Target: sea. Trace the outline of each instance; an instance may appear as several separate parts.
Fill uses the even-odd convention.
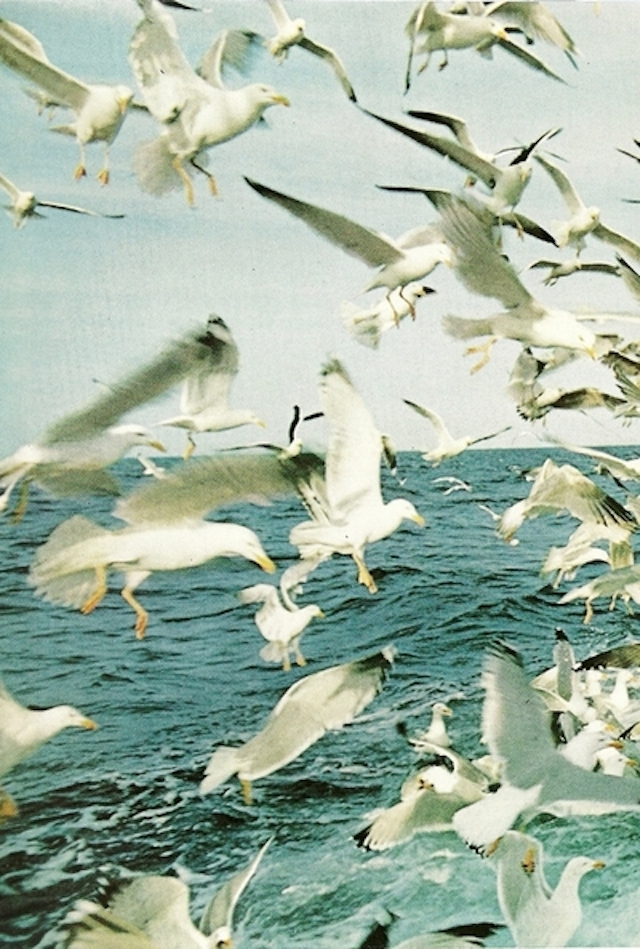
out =
[[[526,475],[548,457],[575,463],[577,459],[553,449],[472,450],[433,469],[418,453],[400,453],[397,472],[383,474],[384,497],[408,496],[428,522],[424,529],[407,522],[391,537],[369,547],[366,560],[378,584],[377,594],[357,584],[354,562],[338,555],[312,573],[297,602],[318,604],[326,616],[314,620],[303,634],[302,647],[309,665],[288,671],[262,660],[253,607],[238,602],[238,590],[258,582],[276,580],[297,552],[288,543],[289,529],[306,517],[296,498],[267,505],[241,504],[214,512],[212,519],[238,521],[256,531],[279,569],[274,579],[240,560],[218,561],[182,572],[154,574],[143,583],[136,595],[151,614],[145,639],[137,641],[133,630],[134,615],[119,595],[118,575],[112,576],[106,600],[91,615],[82,614],[37,599],[27,579],[34,550],[60,521],[78,512],[115,527],[110,498],[55,499],[35,490],[22,523],[0,525],[0,671],[6,686],[25,705],[46,706],[71,703],[100,724],[96,732],[68,729],[18,766],[2,782],[20,806],[19,816],[0,825],[0,946],[43,949],[61,944],[64,918],[78,899],[96,899],[104,882],[134,874],[179,874],[189,884],[195,922],[213,892],[273,838],[259,869],[235,910],[235,943],[239,949],[357,949],[376,923],[393,918],[387,943],[470,922],[502,923],[492,862],[467,847],[453,831],[417,834],[412,840],[377,854],[359,849],[352,838],[375,811],[397,802],[402,782],[421,765],[406,737],[427,727],[433,702],[444,701],[454,711],[447,724],[455,749],[469,758],[487,753],[481,741],[482,658],[495,640],[504,640],[519,651],[532,677],[551,665],[556,627],[567,634],[579,659],[616,644],[639,640],[638,616],[598,600],[591,625],[583,625],[584,604],[558,604],[563,591],[603,571],[602,564],[583,567],[576,580],[554,587],[540,569],[550,545],[564,545],[576,523],[567,516],[542,517],[525,523],[511,546],[495,535],[495,514],[529,493]],[[328,733],[288,766],[254,783],[254,804],[244,804],[236,778],[204,797],[198,793],[208,758],[219,744],[240,745],[260,730],[282,694],[303,676],[395,646],[398,656],[380,693],[350,726]],[[586,875],[580,886],[584,917],[570,944],[575,946],[640,946],[640,813],[561,818],[538,815],[526,826],[544,845],[546,878],[554,886],[567,860],[582,853],[607,865]],[[134,458],[119,463],[125,492],[142,483],[141,467]],[[486,945],[514,945],[508,928],[498,928]],[[576,464],[604,485],[586,458]],[[611,480],[605,487],[621,500],[622,492]]]

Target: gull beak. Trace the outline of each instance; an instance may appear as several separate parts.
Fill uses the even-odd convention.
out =
[[[123,116],[127,111],[131,101],[132,96],[124,96],[117,99],[117,104],[120,111]]]
[[[166,447],[158,440],[152,440],[147,444],[155,449],[164,453],[166,452]]]
[[[609,742],[608,746],[617,750],[621,750],[624,748],[624,744],[621,740],[617,739],[616,740]]]
[[[425,519],[421,515],[417,513],[411,517],[411,520],[421,527],[425,527],[426,523]]]
[[[593,862],[592,867],[594,869],[602,869],[606,867],[606,863],[602,861],[598,860]]]
[[[588,347],[587,347],[586,351],[590,358],[594,359],[592,360],[597,360],[598,357],[594,346],[590,346]]]
[[[280,104],[289,107],[290,103],[289,99],[285,96],[280,94],[273,95],[273,100],[274,104]]]
[[[266,429],[267,426],[265,421],[261,419],[256,419],[255,424],[259,427],[265,429]]]
[[[80,727],[90,730],[96,730],[100,727],[96,722],[90,719],[86,718],[79,723]]]
[[[255,558],[255,562],[266,572],[272,574],[276,572],[276,566],[272,560],[265,554],[263,555],[259,555]]]
[[[496,37],[500,40],[509,40],[509,35],[506,30],[507,29],[500,27],[495,33]]]
[[[443,706],[441,710],[441,713],[446,716],[452,716],[453,714],[452,710],[447,706]]]
[[[324,611],[320,609],[317,615],[317,618],[325,618],[326,615]]]

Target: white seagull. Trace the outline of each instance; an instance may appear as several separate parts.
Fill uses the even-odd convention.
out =
[[[331,67],[343,90],[351,101],[356,102],[356,95],[347,75],[345,68],[340,58],[334,50],[311,39],[306,33],[306,24],[304,19],[299,18],[292,19],[289,15],[281,0],[267,0],[277,31],[275,35],[266,41],[266,47],[278,62],[282,62],[287,56],[292,46],[298,46],[323,60]]]
[[[496,437],[506,431],[510,426],[488,435],[476,437],[469,436],[453,437],[447,428],[441,416],[434,411],[404,398],[404,402],[420,415],[430,421],[433,426],[438,437],[438,442],[436,446],[422,454],[422,458],[430,462],[434,468],[439,465],[443,460],[454,457],[460,454],[473,444]]]
[[[45,743],[67,727],[78,727],[93,730],[98,727],[96,723],[72,706],[64,705],[38,710],[23,706],[14,699],[0,680],[0,778],[7,774],[19,763],[36,752]],[[17,811],[16,805],[6,791],[0,788],[0,818],[16,815]]]
[[[640,786],[636,779],[618,778],[586,770],[574,764],[557,748],[552,735],[549,716],[543,699],[528,682],[519,653],[504,644],[498,642],[486,655],[483,671],[485,694],[482,717],[484,733],[490,752],[504,760],[502,783],[497,791],[489,793],[481,800],[458,811],[453,818],[454,828],[472,847],[487,848],[506,832],[520,815],[527,818],[540,811],[562,816],[577,814],[608,813],[619,810],[640,810]],[[599,736],[604,744],[611,739],[602,731]]]
[[[133,91],[125,85],[87,84],[51,64],[38,40],[19,25],[6,20],[0,20],[0,61],[24,77],[33,82],[45,93],[46,104],[65,107],[73,111],[75,119],[71,124],[56,127],[52,130],[75,135],[80,149],[80,161],[75,171],[75,177],[80,178],[86,174],[85,145],[91,142],[101,141],[105,143],[104,163],[98,177],[102,184],[107,184],[109,179],[109,148],[119,131],[133,98]]]
[[[124,218],[124,214],[108,214],[86,209],[76,205],[39,199],[32,191],[26,191],[19,188],[5,176],[0,173],[0,186],[8,195],[11,203],[5,207],[16,228],[21,229],[27,222],[28,218],[41,218],[45,217],[37,211],[37,207],[50,208],[91,216],[118,219]]]
[[[398,288],[402,298],[405,285],[421,280],[433,271],[440,262],[451,266],[453,262],[453,253],[450,246],[444,241],[438,225],[429,225],[412,229],[395,240],[359,224],[341,215],[286,195],[245,177],[247,182],[257,193],[280,206],[303,221],[314,231],[370,266],[378,268],[377,273],[362,292],[382,287],[387,288],[386,299],[393,310],[391,293]],[[412,316],[415,312],[413,304],[404,299]]]
[[[202,794],[209,793],[237,773],[240,781],[245,802],[251,803],[251,782],[270,774],[292,761],[329,731],[338,730],[352,721],[378,694],[393,663],[395,651],[391,645],[366,658],[331,667],[304,677],[288,689],[279,700],[261,731],[239,748],[218,746],[207,765],[200,789]]]
[[[222,73],[225,65],[242,63],[247,45],[251,42],[251,34],[223,30],[205,55],[197,73],[188,62],[178,44],[176,27],[172,17],[154,0],[137,0],[144,16],[135,30],[130,44],[129,61],[149,111],[163,127],[159,137],[138,147],[134,156],[134,165],[141,187],[152,194],[161,195],[183,184],[188,204],[194,205],[194,194],[189,168],[195,168],[206,175],[213,194],[218,193],[215,179],[201,164],[207,150],[241,134],[259,121],[268,107],[277,104],[288,105],[288,99],[264,83],[253,83],[234,90],[223,85]]]
[[[195,448],[195,443],[191,433],[226,430],[249,424],[264,427],[264,422],[252,411],[245,409],[232,409],[229,404],[229,397],[232,384],[239,370],[239,351],[231,332],[222,317],[211,315],[208,321],[206,329],[197,339],[202,348],[203,357],[185,377],[181,399],[181,414],[162,421],[157,424],[187,429],[188,446],[184,456],[188,460]]]
[[[79,900],[65,919],[66,949],[175,949],[220,949],[233,946],[233,918],[236,905],[257,870],[270,841],[268,840],[249,864],[229,879],[214,895],[205,908],[198,928],[192,923],[189,910],[189,889],[183,881],[173,877],[149,875],[125,879],[111,884],[101,903],[85,900]]]
[[[517,947],[565,947],[581,923],[582,909],[578,889],[585,873],[605,867],[603,862],[583,856],[572,857],[566,864],[554,890],[550,887],[544,875],[542,844],[534,837],[515,831],[508,831],[499,841],[489,859],[497,873],[497,893],[500,907]]]
[[[408,316],[416,317],[416,304],[419,299],[436,291],[416,281],[393,290],[368,309],[363,309],[350,302],[343,303],[341,309],[343,323],[357,341],[370,348],[377,349],[383,333],[394,327],[398,327],[401,321]]]

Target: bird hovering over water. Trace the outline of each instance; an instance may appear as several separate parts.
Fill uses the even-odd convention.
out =
[[[422,457],[436,467],[445,459],[454,457],[460,454],[473,444],[492,438],[508,430],[510,426],[488,435],[476,437],[466,436],[455,438],[451,435],[442,418],[439,414],[432,410],[404,398],[404,402],[420,415],[430,421],[433,426],[438,437],[438,444],[433,448],[423,453]]]
[[[8,214],[13,220],[14,226],[19,230],[26,224],[28,219],[33,217],[40,218],[45,217],[36,209],[39,207],[56,209],[91,216],[118,219],[124,218],[124,214],[110,214],[98,212],[70,204],[38,199],[32,191],[26,191],[19,188],[5,176],[0,173],[0,187],[8,194],[11,204],[5,207]]]
[[[80,160],[73,175],[79,179],[86,174],[85,146],[90,142],[101,141],[105,143],[104,162],[98,177],[103,185],[109,182],[109,148],[119,131],[133,99],[133,91],[125,85],[88,84],[54,66],[50,63],[40,42],[21,26],[6,20],[0,20],[0,61],[38,86],[43,91],[45,104],[69,108],[74,114],[76,119],[70,124],[56,127],[52,130],[74,135],[80,148]]]

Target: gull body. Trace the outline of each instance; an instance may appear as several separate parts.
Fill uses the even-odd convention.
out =
[[[0,61],[37,85],[45,93],[48,103],[66,107],[73,111],[76,119],[71,124],[53,129],[74,135],[80,148],[80,162],[75,171],[76,178],[86,175],[85,147],[89,142],[100,141],[105,142],[105,154],[103,167],[98,176],[104,185],[109,181],[108,159],[109,147],[117,135],[133,98],[133,91],[125,85],[87,84],[52,65],[38,40],[17,24],[0,19]]]
[[[195,196],[188,168],[195,168],[207,175],[212,193],[217,193],[216,179],[197,162],[206,150],[242,134],[261,119],[265,110],[275,104],[288,104],[288,100],[267,84],[253,83],[234,90],[224,85],[222,77],[223,66],[241,61],[252,36],[236,31],[223,31],[205,55],[197,73],[188,62],[179,46],[174,19],[154,0],[137,0],[144,16],[135,31],[130,44],[129,59],[135,76],[150,112],[163,128],[157,139],[139,146],[134,156],[134,165],[141,188],[160,196],[183,184],[188,204],[193,205]]]

